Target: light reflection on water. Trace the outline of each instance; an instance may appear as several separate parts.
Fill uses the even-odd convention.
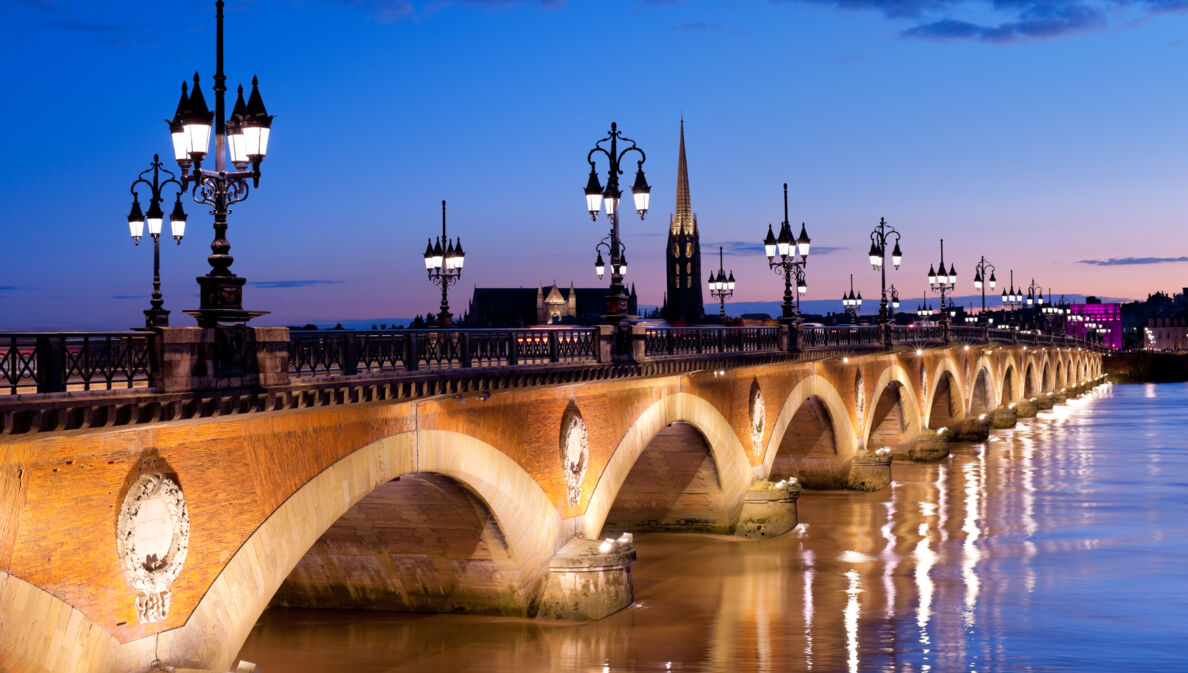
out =
[[[1188,670],[1184,645],[1188,622],[1188,436],[1188,385],[1108,386],[996,435],[989,444],[957,447],[949,460],[937,465],[894,464],[895,485],[875,494],[806,492],[800,500],[801,529],[779,539],[753,543],[705,536],[637,535],[636,605],[597,623],[577,624],[488,617],[272,609],[261,619],[240,656],[269,673],[364,671],[913,671],[1045,671]]]

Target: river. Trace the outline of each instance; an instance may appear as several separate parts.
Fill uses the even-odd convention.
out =
[[[240,654],[267,673],[314,673],[408,671],[581,672],[652,671],[1079,671],[1188,670],[1188,385],[1182,384],[1107,385],[1007,431],[995,431],[987,444],[955,445],[952,457],[938,464],[894,463],[892,487],[876,493],[805,492],[799,501],[801,526],[779,539],[751,543],[704,535],[638,535],[634,606],[596,623],[579,624],[478,616],[270,609],[260,619]]]

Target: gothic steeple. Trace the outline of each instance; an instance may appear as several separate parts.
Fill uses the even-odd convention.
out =
[[[704,310],[702,295],[699,236],[696,219],[691,207],[683,123],[681,119],[675,209],[671,218],[666,254],[667,291],[663,311],[664,318],[673,324],[694,324],[704,321]]]
[[[680,135],[675,212],[671,224],[672,232],[677,233],[692,233],[695,227],[694,217],[691,207],[690,193],[687,168],[683,122],[683,118],[680,123]]]

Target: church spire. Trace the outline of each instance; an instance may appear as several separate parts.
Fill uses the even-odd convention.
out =
[[[678,226],[683,229],[692,229],[693,217],[691,206],[686,157],[683,121],[682,117],[680,124],[680,138],[677,183],[674,230]]]

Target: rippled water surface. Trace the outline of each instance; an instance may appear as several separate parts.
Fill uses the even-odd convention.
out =
[[[393,671],[1060,671],[1188,670],[1188,385],[1108,385],[1008,431],[996,431],[987,444],[956,448],[951,458],[937,465],[894,464],[894,487],[874,494],[805,492],[800,501],[801,527],[780,539],[751,543],[700,535],[637,535],[636,605],[597,623],[574,624],[491,617],[271,609],[262,617],[240,655],[270,673]]]

